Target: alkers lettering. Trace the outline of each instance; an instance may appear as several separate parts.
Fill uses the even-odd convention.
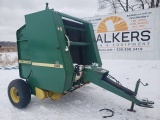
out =
[[[101,42],[99,43],[115,43],[124,42],[122,43],[133,42],[148,41],[150,40],[150,33],[152,33],[148,30],[145,30],[140,32],[139,31],[123,32],[113,33],[110,35],[110,39],[108,39],[108,34],[110,33],[105,34],[107,33],[103,33],[102,35],[102,33],[97,35],[97,41],[96,39],[97,43]]]

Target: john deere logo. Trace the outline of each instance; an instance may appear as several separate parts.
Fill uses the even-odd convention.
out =
[[[124,31],[128,30],[128,27],[126,23],[122,18],[115,16],[111,16],[109,17],[104,19],[99,25],[97,31],[97,33],[100,33],[112,31]]]

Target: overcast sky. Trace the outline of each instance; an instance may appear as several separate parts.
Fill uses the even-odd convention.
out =
[[[97,14],[97,4],[98,0],[0,0],[0,41],[16,41],[16,30],[20,28],[21,26],[25,24],[24,17],[24,15],[31,13],[33,13],[45,9],[45,3],[48,2],[49,4],[49,8],[54,8],[54,10],[62,12],[76,17],[82,18],[87,17],[91,17]]]

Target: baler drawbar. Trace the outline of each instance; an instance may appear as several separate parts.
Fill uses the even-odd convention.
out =
[[[69,92],[73,91],[78,88],[82,86],[91,82],[107,90],[132,102],[131,109],[129,110],[133,111],[134,104],[143,107],[152,108],[154,103],[154,102],[146,100],[138,100],[136,97],[138,91],[139,85],[142,81],[138,80],[136,85],[135,92],[123,86],[113,77],[109,75],[109,71],[102,68],[102,64],[98,50],[93,29],[92,24],[84,20],[67,15],[53,10],[48,8],[48,4],[46,4],[46,9],[32,14],[25,15],[25,24],[21,28],[17,30],[17,47],[18,51],[19,73],[22,79],[18,79],[11,81],[8,87],[8,95],[11,102],[14,106],[18,108],[22,108],[26,107],[29,103],[31,99],[31,94],[35,95],[38,99],[44,99],[49,97],[54,100],[58,100]]]

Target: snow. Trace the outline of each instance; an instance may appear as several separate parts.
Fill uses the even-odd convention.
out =
[[[9,52],[7,53],[3,52],[5,53],[0,53],[0,68],[4,67],[5,68],[17,67],[18,66],[17,62],[18,56],[17,57],[17,52]]]
[[[137,79],[141,79],[143,83],[148,83],[150,86],[145,87],[141,85],[138,92],[138,98],[147,98],[150,100],[154,100],[155,104],[154,108],[146,108],[140,107],[135,105],[136,113],[127,111],[128,108],[130,108],[131,102],[128,101],[116,95],[97,86],[93,84],[89,84],[82,87],[73,92],[68,94],[58,101],[54,101],[50,99],[40,100],[33,95],[29,105],[24,109],[18,109],[12,106],[8,98],[7,92],[7,88],[10,81],[19,77],[18,69],[6,70],[0,69],[0,104],[0,120],[97,120],[106,119],[101,117],[110,113],[105,111],[99,112],[99,110],[105,108],[110,109],[114,111],[114,116],[110,118],[105,118],[108,120],[160,120],[160,113],[159,115],[160,107],[160,81],[159,77],[160,73],[160,61],[136,61],[114,60],[103,60],[103,68],[109,70],[111,75],[115,77],[118,80],[125,86],[133,90],[134,90]]]

